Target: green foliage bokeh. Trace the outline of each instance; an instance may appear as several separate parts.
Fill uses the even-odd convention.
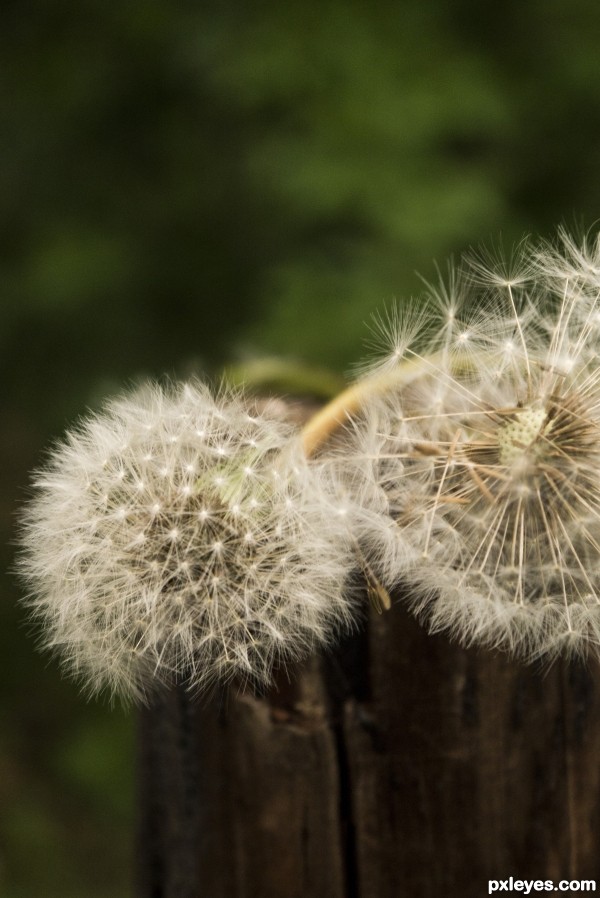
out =
[[[28,469],[41,462],[41,449],[76,416],[134,378],[216,371],[223,363],[274,353],[342,371],[359,356],[370,313],[421,289],[415,271],[434,278],[433,263],[482,242],[518,240],[526,231],[551,236],[557,224],[593,226],[600,208],[600,85],[597,41],[600,7],[592,0],[510,0],[500,6],[467,0],[409,0],[389,2],[191,3],[34,0],[25,6],[12,0],[0,12],[0,48],[5,70],[0,100],[4,139],[0,180],[0,355],[3,379],[2,510],[6,567],[10,568],[15,509],[24,497]],[[122,711],[85,703],[74,685],[61,681],[56,664],[36,655],[16,602],[19,586],[7,576],[0,609],[4,673],[0,685],[6,721],[1,738],[0,894],[9,898],[117,898],[131,893],[133,718]]]

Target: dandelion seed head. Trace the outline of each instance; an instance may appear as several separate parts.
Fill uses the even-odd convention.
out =
[[[165,388],[151,385],[109,402],[104,410],[79,424],[51,454],[45,468],[33,477],[33,497],[23,513],[20,568],[29,589],[28,605],[43,629],[43,645],[61,654],[65,668],[82,679],[91,693],[106,689],[130,699],[143,699],[159,685],[181,682],[194,691],[212,682],[247,677],[259,685],[268,683],[274,664],[301,657],[351,621],[351,605],[344,585],[350,557],[348,531],[321,490],[320,475],[303,457],[291,426],[272,413],[249,413],[250,403],[240,395],[224,391],[214,396],[205,385],[194,382]]]
[[[495,264],[493,276],[481,262],[453,282],[461,297],[460,313],[450,327],[447,309],[439,313],[435,330],[430,317],[420,352],[418,336],[411,332],[411,345],[417,362],[400,388],[368,404],[362,419],[348,435],[349,454],[362,459],[362,477],[372,485],[363,491],[363,501],[381,506],[380,522],[359,534],[363,551],[386,586],[402,582],[416,611],[435,630],[447,630],[463,641],[501,647],[528,658],[600,651],[600,344],[596,321],[600,308],[600,248],[597,240],[578,248],[563,234],[558,245],[521,246],[526,257],[509,265]],[[477,334],[473,351],[454,351],[464,333]],[[439,290],[430,305],[439,309]],[[472,292],[471,311],[465,297]]]

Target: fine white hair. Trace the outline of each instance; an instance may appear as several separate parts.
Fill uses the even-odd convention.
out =
[[[383,352],[369,371],[373,393],[346,434],[345,452],[354,469],[361,463],[367,501],[387,506],[375,526],[360,533],[361,549],[388,588],[398,584],[418,615],[434,630],[446,630],[466,644],[476,643],[503,648],[530,659],[559,653],[599,652],[600,642],[600,241],[591,238],[578,245],[562,231],[556,243],[522,244],[512,265],[479,257],[464,264],[448,286],[430,291],[420,311],[421,329],[414,330],[415,317],[392,316],[388,355]],[[379,319],[375,330],[385,342],[385,327]],[[396,388],[389,370],[396,366]],[[378,395],[378,378],[385,386]]]
[[[241,679],[267,685],[274,664],[299,658],[349,624],[352,614],[345,581],[351,558],[346,521],[324,492],[321,468],[306,461],[291,426],[267,411],[258,412],[241,394],[223,390],[215,396],[206,385],[197,381],[165,387],[150,384],[111,401],[72,430],[33,479],[33,497],[23,512],[20,569],[29,587],[28,604],[41,629],[43,646],[57,650],[68,670],[81,678],[91,693],[106,689],[127,699],[144,699],[158,684],[179,681],[194,691],[215,681]]]

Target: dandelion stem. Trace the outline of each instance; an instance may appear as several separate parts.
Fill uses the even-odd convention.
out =
[[[358,412],[370,397],[380,395],[393,387],[404,386],[420,373],[421,365],[414,361],[409,361],[391,371],[364,379],[351,385],[339,394],[310,419],[303,429],[302,434],[303,449],[307,457],[311,457],[327,442],[328,438],[347,422],[352,416]]]
[[[352,384],[336,396],[321,409],[307,422],[302,430],[302,445],[307,458],[315,455],[318,451],[336,431],[350,420],[371,398],[383,395],[390,390],[405,387],[422,374],[424,365],[420,357],[403,362],[396,368],[371,376]]]
[[[434,365],[439,354],[426,358],[418,357],[404,361],[395,368],[371,376],[352,384],[334,398],[309,420],[302,430],[302,442],[305,455],[309,458],[315,455],[328,439],[362,409],[370,399],[384,395],[389,391],[406,387]],[[457,356],[454,367],[457,372],[472,366],[474,361],[472,357]]]

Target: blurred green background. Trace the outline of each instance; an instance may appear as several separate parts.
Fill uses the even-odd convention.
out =
[[[37,0],[24,4],[6,0],[0,13],[2,164],[0,171],[0,328],[4,426],[1,507],[5,569],[10,570],[15,511],[25,495],[28,470],[40,462],[42,449],[84,410],[124,384],[145,376],[215,372],[226,362],[276,354],[342,371],[361,356],[369,315],[386,303],[421,290],[416,271],[434,278],[434,261],[500,237],[509,245],[527,232],[550,236],[558,223],[593,227],[600,210],[600,7],[595,0],[509,0],[499,5],[474,0],[405,0],[401,3],[329,2],[121,2]],[[37,654],[17,600],[18,586],[9,572],[0,604],[3,724],[0,735],[0,895],[4,898],[120,898],[131,894],[134,811],[134,715],[100,702],[87,704],[74,685],[62,680],[55,662]]]

